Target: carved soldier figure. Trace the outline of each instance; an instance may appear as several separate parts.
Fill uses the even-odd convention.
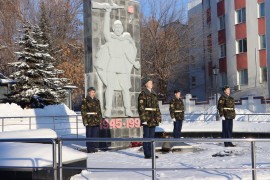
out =
[[[143,138],[154,138],[155,136],[155,127],[158,126],[161,121],[161,113],[159,107],[157,94],[153,91],[153,82],[150,78],[146,77],[142,80],[142,83],[145,87],[139,95],[138,100],[138,110],[142,126],[143,126]],[[150,142],[143,142],[143,146],[144,154],[146,159],[150,159],[152,157],[151,144]]]
[[[184,104],[181,98],[181,92],[179,90],[175,90],[174,93],[175,97],[170,101],[170,105],[169,109],[172,120],[173,120],[174,126],[173,132],[174,138],[180,138],[181,134],[182,125],[184,118]]]
[[[222,89],[224,93],[223,94],[219,99],[218,104],[218,109],[220,116],[222,120],[222,138],[232,138],[233,134],[233,119],[236,117],[235,110],[234,98],[230,96],[230,90],[229,86],[224,86]],[[227,147],[233,147],[236,146],[232,144],[232,142],[224,142],[224,146]]]
[[[131,109],[131,102],[129,89],[131,88],[131,82],[130,77],[133,66],[134,67],[139,70],[140,66],[139,61],[134,61],[136,60],[137,50],[135,43],[132,38],[128,32],[123,32],[123,26],[120,20],[116,20],[113,24],[113,32],[110,32],[110,14],[111,10],[118,7],[115,3],[110,4],[102,3],[105,10],[104,29],[103,33],[106,41],[105,45],[102,45],[97,55],[97,62],[95,67],[99,76],[102,81],[106,86],[105,99],[106,103],[105,110],[106,108],[105,114],[104,112],[105,117],[111,117],[112,104],[113,100],[114,91],[117,90],[123,91],[122,92],[125,111],[126,116],[133,116]]]
[[[99,100],[95,97],[95,88],[91,87],[89,88],[88,89],[88,96],[83,100],[81,110],[82,117],[84,126],[86,127],[86,137],[89,138],[98,138],[99,136],[99,131],[100,123],[102,119],[102,115],[101,111],[100,104]],[[97,152],[98,144],[97,142],[87,142],[86,144],[88,153]]]

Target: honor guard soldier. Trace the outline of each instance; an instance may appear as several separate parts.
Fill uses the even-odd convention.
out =
[[[174,138],[180,138],[181,134],[182,125],[184,118],[184,104],[181,98],[181,92],[179,90],[175,90],[174,93],[175,97],[170,101],[170,105],[169,109],[172,120],[174,124],[173,134]]]
[[[88,93],[87,97],[83,100],[82,104],[81,111],[83,122],[83,124],[86,128],[86,137],[89,138],[97,138],[99,137],[99,133],[100,123],[102,119],[102,116],[100,104],[99,100],[95,97],[95,88],[91,87],[89,88],[88,89]],[[97,152],[98,144],[100,143],[96,142],[86,142],[87,150],[88,154],[89,153]]]
[[[229,86],[225,86],[222,88],[223,92],[223,93],[219,99],[218,103],[218,107],[217,107],[221,118],[222,120],[222,138],[232,138],[233,134],[233,119],[234,119],[236,115],[235,110],[234,98],[230,96],[230,88]],[[227,147],[233,147],[236,146],[232,144],[232,142],[224,142],[224,146]]]
[[[154,138],[155,136],[155,127],[158,126],[161,121],[161,113],[159,107],[157,94],[153,91],[153,82],[149,77],[145,77],[144,79],[143,77],[142,83],[145,87],[143,88],[141,93],[139,94],[138,101],[138,110],[141,122],[141,124],[143,127],[143,138]],[[150,159],[152,156],[152,152],[151,143],[149,142],[143,142],[143,147],[145,158],[146,159]],[[157,155],[156,158],[158,158]]]

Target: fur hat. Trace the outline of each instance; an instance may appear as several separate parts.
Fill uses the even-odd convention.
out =
[[[142,80],[142,85],[144,85],[149,81],[154,81],[149,77],[144,77]]]
[[[227,85],[226,85],[221,89],[224,91],[229,88],[231,88]]]
[[[87,92],[94,91],[96,91],[94,87],[89,87],[87,90]]]

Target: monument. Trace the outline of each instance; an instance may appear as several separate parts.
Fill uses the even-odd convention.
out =
[[[112,105],[114,91],[122,91],[122,94],[125,111],[125,115],[130,117],[134,115],[131,111],[131,101],[129,93],[129,89],[131,88],[131,73],[133,66],[137,69],[139,69],[140,65],[139,61],[134,61],[136,60],[137,50],[135,43],[130,34],[131,33],[125,32],[123,34],[123,26],[121,20],[115,20],[112,26],[112,32],[110,32],[110,13],[113,8],[122,8],[114,4],[101,3],[92,2],[92,8],[97,7],[100,9],[105,9],[104,25],[103,30],[104,35],[106,43],[102,45],[100,49],[97,53],[97,61],[95,67],[98,74],[103,83],[106,87],[105,98],[105,107],[106,111],[104,113],[105,117],[111,117]]]
[[[140,25],[139,2],[132,0],[83,0],[84,9],[85,47],[85,89],[92,86],[96,88],[97,97],[100,101],[103,115],[105,118],[101,124],[101,129],[108,129],[111,137],[141,137],[140,119],[138,118],[137,103],[138,96],[141,90],[140,47]]]
[[[138,116],[137,107],[137,98],[140,92],[141,85],[140,82],[140,35],[139,12],[139,6],[138,2],[130,0],[118,0],[114,2],[111,0],[101,0],[89,1],[85,0],[84,3],[84,13],[85,27],[86,23],[91,25],[85,31],[86,36],[85,39],[86,48],[85,57],[85,88],[92,86],[96,87],[97,91],[97,97],[100,99],[103,112],[104,117],[129,117]]]

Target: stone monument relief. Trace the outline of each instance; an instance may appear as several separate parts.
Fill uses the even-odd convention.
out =
[[[90,67],[88,72],[86,72],[86,86],[88,87],[92,86],[96,87],[98,97],[101,101],[104,117],[134,117],[138,116],[137,111],[137,98],[140,91],[140,51],[138,50],[140,47],[140,32],[138,4],[136,1],[124,0],[116,0],[115,2],[112,0],[96,0],[91,1],[92,15],[92,62],[88,63]]]

